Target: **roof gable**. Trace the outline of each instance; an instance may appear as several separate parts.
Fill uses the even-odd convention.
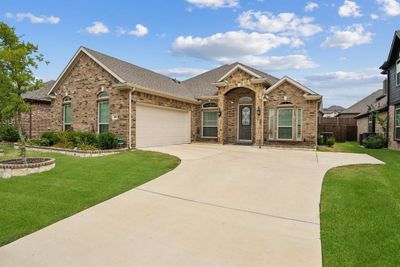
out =
[[[387,70],[390,66],[391,63],[394,58],[397,59],[400,57],[400,55],[399,54],[395,55],[394,51],[399,51],[400,49],[400,30],[399,30],[395,32],[394,35],[391,46],[388,56],[387,60],[384,63],[380,68],[380,69]]]
[[[368,107],[369,106],[377,102],[377,99],[383,95],[383,90],[381,89],[378,90],[365,97],[348,108],[341,112],[341,114],[358,114],[364,112]]]
[[[122,83],[127,81],[124,80],[119,76],[111,70],[95,57],[88,52],[85,47],[80,47],[69,62],[50,89],[48,93],[48,95],[50,95],[60,82],[69,70],[74,66],[77,61],[77,60],[82,53],[88,56],[99,65],[104,69],[111,75],[117,79],[117,80]]]
[[[267,94],[271,92],[277,88],[284,83],[287,82],[293,85],[299,89],[305,92],[306,94],[318,96],[318,94],[310,89],[306,87],[298,82],[287,76],[284,76],[283,78],[276,83],[270,87],[265,91],[265,94]]]
[[[261,78],[261,76],[248,68],[245,67],[240,64],[237,64],[232,68],[225,74],[219,79],[218,78],[218,82],[222,82],[223,81],[227,78],[229,77],[235,72],[240,69],[241,70],[256,78]]]

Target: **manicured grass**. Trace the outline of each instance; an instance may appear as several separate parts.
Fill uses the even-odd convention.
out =
[[[92,206],[142,184],[159,176],[175,168],[181,162],[178,158],[165,154],[140,151],[134,151],[96,158],[79,158],[57,154],[37,153],[28,153],[32,156],[48,156],[56,158],[56,166],[52,171],[21,177],[16,177],[6,180],[0,178],[0,246],[4,245],[19,238]],[[6,155],[0,159],[15,157],[18,153],[10,147],[5,147]]]
[[[400,152],[388,150],[375,150],[359,147],[357,143],[351,142],[347,143],[338,143],[332,148],[324,150],[360,153],[365,153],[384,161],[386,165],[356,165],[336,168],[329,171],[324,178],[321,199],[321,233],[323,260],[324,266],[400,266]]]

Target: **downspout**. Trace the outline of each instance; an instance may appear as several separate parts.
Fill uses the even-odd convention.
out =
[[[128,126],[128,148],[131,149],[132,149],[132,93],[133,89],[129,90],[129,95],[128,100],[129,98],[129,102],[128,104],[129,108],[128,121],[129,119]]]
[[[318,126],[319,114],[319,110],[318,106],[320,102],[321,104],[321,100],[317,101],[316,102],[316,110],[315,117],[316,115],[315,124],[316,129],[315,142],[315,147],[319,146],[318,145]]]
[[[261,118],[261,124],[262,122],[261,129],[261,139],[259,147],[260,149],[262,145],[263,147],[264,141],[264,96],[262,92],[261,97],[261,114],[259,115],[263,116]]]

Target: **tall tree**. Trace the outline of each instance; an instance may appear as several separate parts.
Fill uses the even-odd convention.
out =
[[[30,105],[24,101],[22,95],[30,91],[39,89],[42,85],[42,81],[33,75],[33,70],[38,68],[38,64],[44,61],[43,55],[39,53],[38,46],[26,41],[22,41],[22,36],[18,36],[15,32],[15,28],[10,27],[6,24],[0,21],[0,118],[15,118],[16,126],[18,130],[21,143],[21,151],[22,161],[26,164],[26,139],[22,127],[22,113],[29,111]]]

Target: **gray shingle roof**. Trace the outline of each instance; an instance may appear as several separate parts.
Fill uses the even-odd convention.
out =
[[[85,47],[83,49],[93,57],[126,82],[135,84],[139,86],[188,99],[192,100],[197,99],[203,96],[212,96],[217,94],[217,87],[211,84],[217,81],[237,65],[240,65],[256,73],[263,78],[267,78],[273,84],[279,81],[279,79],[273,76],[261,71],[245,65],[238,62],[221,66],[181,82],[179,82],[167,76],[154,72],[105,54],[93,50]]]
[[[364,112],[367,111],[369,106],[374,104],[375,103],[376,103],[378,98],[382,98],[383,94],[383,90],[381,89],[379,89],[351,106],[345,110],[340,113],[341,114],[359,114]]]
[[[48,96],[48,93],[54,84],[56,82],[53,80],[47,81],[49,82],[44,83],[43,87],[39,89],[34,91],[28,92],[22,95],[23,99],[27,100],[34,101],[51,102],[51,100]]]

